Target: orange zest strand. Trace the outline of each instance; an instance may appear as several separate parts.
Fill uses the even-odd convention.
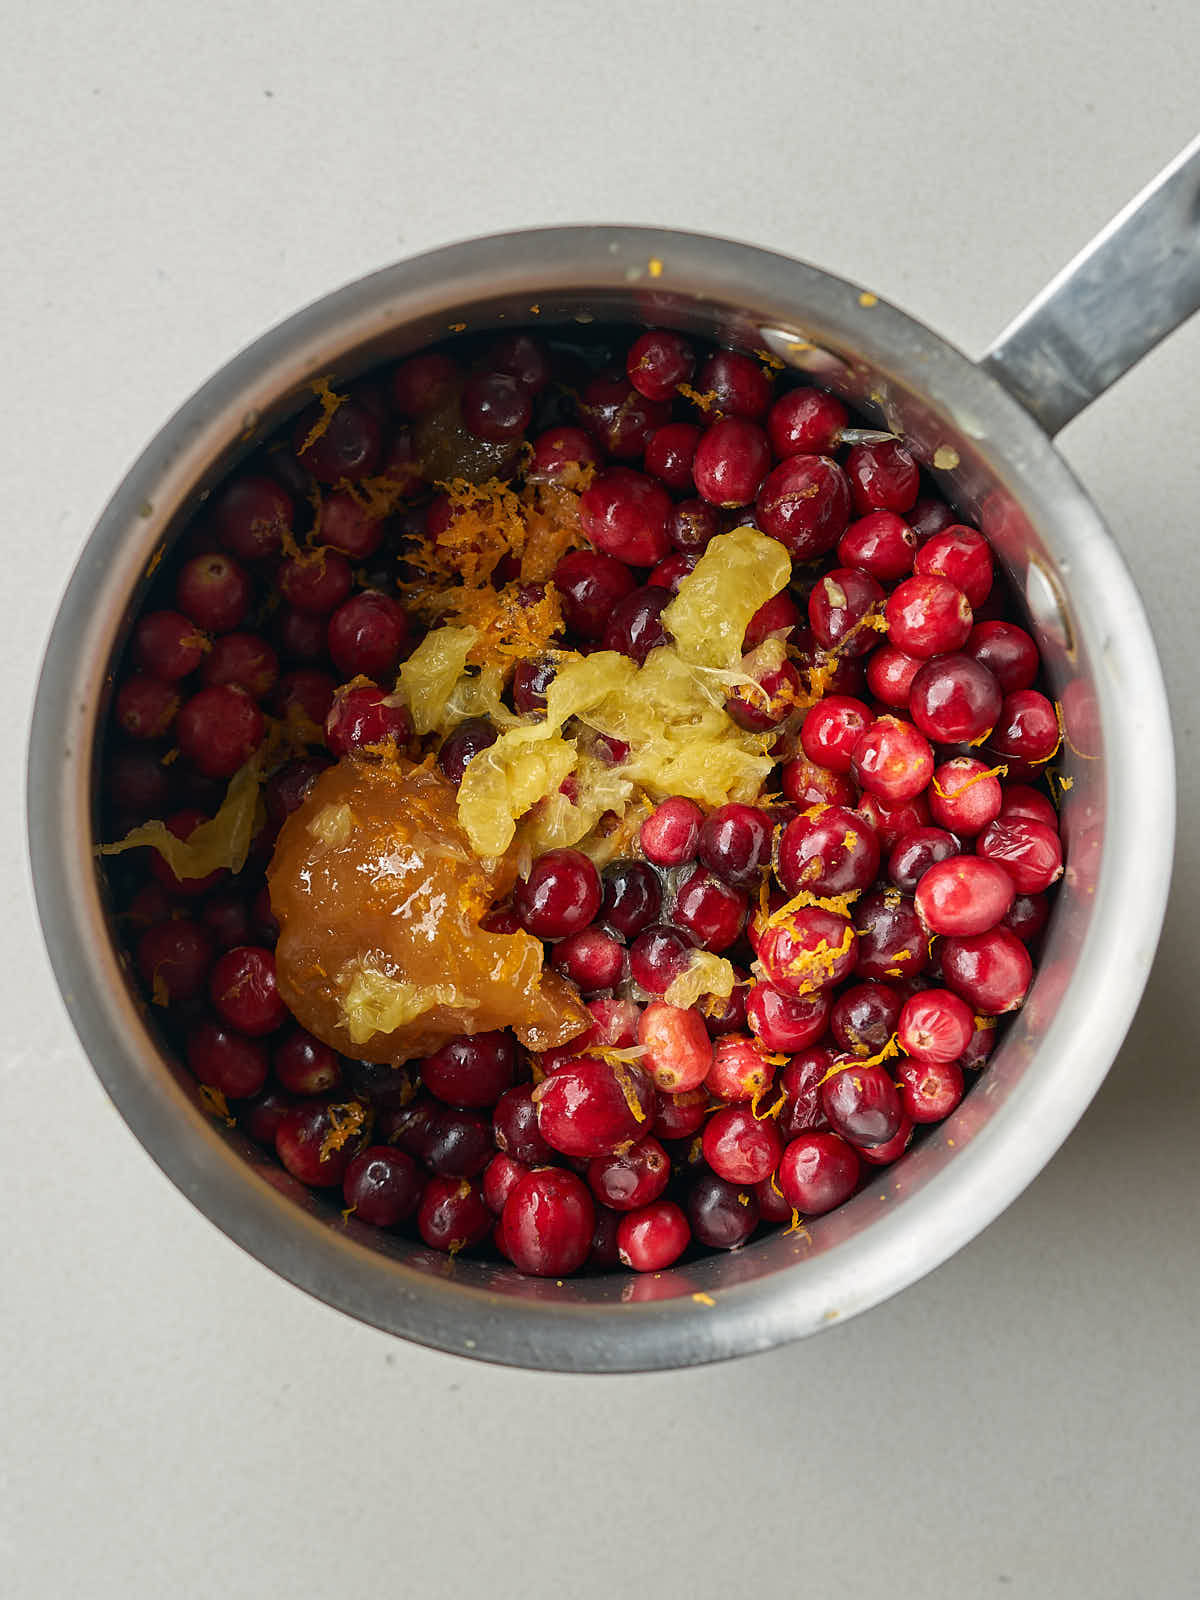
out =
[[[337,394],[332,390],[331,383],[332,374],[311,381],[310,386],[321,406],[321,415],[316,421],[303,442],[297,454],[301,455],[322,437],[329,427],[335,413],[349,397]]]
[[[222,1121],[230,1128],[236,1126],[236,1120],[231,1113],[224,1092],[203,1083],[199,1088],[199,1098],[204,1108],[210,1116]]]
[[[825,1082],[847,1070],[860,1071],[882,1063],[891,1058],[897,1057],[901,1053],[897,1034],[893,1035],[877,1054],[864,1058],[851,1058],[840,1063],[836,1063],[828,1069],[816,1087],[822,1086]]]
[[[932,780],[932,785],[938,796],[944,800],[951,800],[958,799],[976,784],[988,778],[995,777],[1000,778],[1008,775],[1008,764],[1001,763],[995,767],[980,772],[974,775],[963,784],[956,787],[948,793],[943,789],[935,776]]]
[[[325,1160],[333,1153],[340,1150],[356,1135],[362,1130],[366,1119],[365,1108],[356,1101],[338,1105],[333,1105],[328,1108],[331,1125],[321,1144],[319,1154],[321,1160]]]

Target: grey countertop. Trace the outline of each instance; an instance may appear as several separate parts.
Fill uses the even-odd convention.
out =
[[[1181,828],[1175,890],[1153,981],[1111,1077],[1058,1157],[1018,1202],[959,1257],[891,1303],[816,1340],[720,1368],[647,1378],[571,1379],[488,1369],[391,1341],[309,1300],[241,1255],[166,1183],[106,1101],[67,1023],[36,935],[21,836],[23,743],[36,668],[58,594],[92,520],[128,463],[171,408],[257,331],[326,289],[400,255],[480,231],[593,218],[697,227],[773,246],[868,283],[975,353],[1048,277],[1195,132],[1200,13],[1184,0],[1132,7],[1109,0],[875,6],[558,3],[537,10],[463,0],[136,7],[126,4],[0,10],[0,97],[8,140],[0,181],[7,608],[3,647],[14,716],[4,748],[0,1153],[7,1242],[0,1300],[0,1590],[25,1600],[357,1595],[547,1597],[786,1595],[1170,1597],[1199,1593],[1196,1179],[1198,1094],[1196,645],[1200,318],[1067,430],[1061,446],[1109,520],[1146,597],[1173,697],[1180,761]]]

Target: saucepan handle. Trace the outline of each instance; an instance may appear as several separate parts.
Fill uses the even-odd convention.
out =
[[[1200,307],[1200,140],[1199,136],[1109,223],[1003,331],[984,357],[982,365],[1020,400],[1052,436]]]

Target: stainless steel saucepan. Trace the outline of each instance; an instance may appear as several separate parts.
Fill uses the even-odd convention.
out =
[[[764,1349],[844,1320],[920,1278],[979,1232],[1031,1181],[1070,1131],[1105,1075],[1139,1001],[1160,930],[1172,857],[1174,784],[1170,725],[1160,670],[1139,598],[1109,532],[1052,442],[1055,433],[1200,304],[1200,141],[1196,141],[1059,276],[978,362],[861,287],[768,251],[689,233],[604,226],[541,230],[477,239],[398,264],[333,293],[272,330],[227,364],[165,424],[117,490],[83,551],[53,628],[36,700],[29,762],[29,832],[35,887],[47,943],[72,1020],[110,1096],[157,1163],[212,1221],[265,1265],[346,1313],[411,1340],[484,1359],[547,1370],[616,1371],[679,1367]],[[644,1279],[613,1275],[560,1283],[527,1279],[503,1266],[450,1258],[331,1215],[259,1149],[206,1116],[189,1075],[164,1047],[121,965],[95,852],[97,765],[114,669],[157,553],[175,537],[200,499],[257,440],[310,399],[309,380],[333,372],[341,380],[463,328],[595,321],[661,324],[776,357],[835,391],[879,425],[900,432],[965,518],[983,528],[1025,601],[1065,723],[1063,821],[1070,861],[1034,989],[1001,1047],[955,1114],[841,1210],[789,1233]]]

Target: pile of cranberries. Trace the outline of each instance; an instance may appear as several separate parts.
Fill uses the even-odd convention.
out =
[[[150,848],[120,858],[108,869],[124,943],[164,1031],[217,1109],[358,1221],[409,1232],[437,1250],[496,1250],[526,1274],[667,1267],[689,1251],[734,1249],[761,1229],[828,1212],[955,1107],[993,1048],[997,1020],[1023,1003],[1062,859],[1057,815],[1041,777],[1060,740],[1055,706],[1038,687],[1039,654],[996,575],[988,542],[930,490],[902,441],[847,442],[852,419],[838,399],[812,386],[785,387],[763,360],[659,331],[600,330],[584,344],[521,333],[429,350],[354,385],[328,419],[314,406],[287,437],[272,438],[207,500],[157,577],[118,674],[103,772],[106,838],[158,817],[181,839],[217,812],[229,781],[279,721],[306,744],[265,781],[265,821],[243,871],[183,880]],[[587,545],[563,557],[555,574],[567,624],[560,648],[618,650],[640,661],[667,638],[661,612],[715,534],[749,524],[783,543],[793,560],[793,584],[754,616],[744,648],[783,638],[787,659],[727,705],[745,728],[779,731],[773,777],[755,804],[726,804],[708,814],[686,797],[665,798],[642,822],[636,853],[599,869],[575,848],[543,854],[489,924],[543,939],[548,964],[576,984],[595,1020],[581,1040],[533,1060],[505,1032],[462,1037],[401,1069],[346,1059],[297,1026],[277,994],[265,870],[278,830],[324,765],[413,730],[404,707],[387,705],[397,667],[422,636],[396,590],[415,539],[446,525],[447,498],[422,476],[423,450],[460,448],[465,439],[476,473],[549,478],[591,467],[579,510]],[[697,948],[728,957],[739,980],[729,1000],[681,1008],[664,998]],[[452,784],[498,731],[477,718],[460,724],[441,745],[437,763]],[[537,658],[519,664],[508,692],[516,712],[537,713],[555,666]],[[400,508],[378,513],[356,487],[379,476],[407,485]],[[815,674],[825,695],[800,715]]]

